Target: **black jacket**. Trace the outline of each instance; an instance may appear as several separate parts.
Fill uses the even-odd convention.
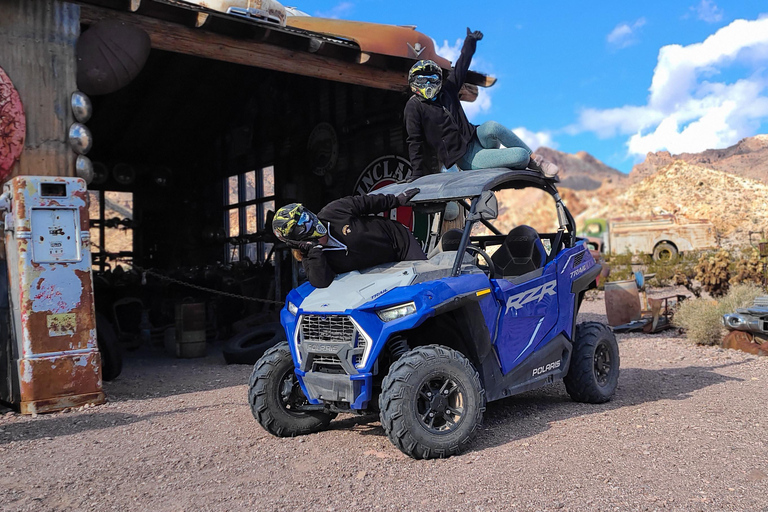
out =
[[[405,260],[412,244],[418,243],[411,232],[402,223],[374,215],[398,207],[398,201],[395,195],[358,195],[341,198],[330,203],[318,212],[318,217],[327,228],[331,236],[347,247],[337,248],[316,246],[301,260],[310,283],[317,288],[323,288],[329,286],[337,274],[358,270],[384,263]]]
[[[459,91],[465,81],[471,60],[476,48],[476,39],[468,36],[465,40],[459,57],[447,80],[443,81],[442,87],[435,100],[429,100],[415,94],[407,101],[404,111],[404,118],[406,126],[408,150],[414,179],[430,173],[426,159],[426,144],[436,151],[439,160],[445,167],[452,167],[466,152],[469,144],[475,134],[476,127],[469,123],[459,100]]]

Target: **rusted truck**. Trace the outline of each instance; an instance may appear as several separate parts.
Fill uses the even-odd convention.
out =
[[[648,217],[620,217],[609,219],[586,219],[582,234],[594,248],[606,254],[618,254],[626,252],[651,255],[655,261],[671,261],[677,258],[680,253],[695,250],[703,250],[715,248],[718,244],[716,229],[710,221],[705,219],[692,219],[672,214],[661,214]]]

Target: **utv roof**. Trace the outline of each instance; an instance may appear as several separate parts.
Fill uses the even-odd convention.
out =
[[[402,183],[392,184],[370,192],[368,194],[392,194],[396,195],[413,188],[419,188],[420,192],[412,199],[412,203],[430,203],[477,197],[484,191],[501,189],[534,187],[546,190],[560,180],[556,178],[545,178],[540,172],[531,170],[512,170],[505,168],[452,172],[446,172],[428,175],[417,179],[409,183]]]

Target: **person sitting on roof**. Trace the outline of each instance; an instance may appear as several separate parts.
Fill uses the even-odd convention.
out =
[[[407,206],[412,198],[420,191],[415,187],[396,196],[391,194],[358,195],[345,197],[333,201],[320,210],[317,216],[298,202],[281,207],[275,214],[272,224],[274,234],[291,248],[295,258],[302,263],[310,283],[317,288],[324,288],[329,286],[337,274],[363,269],[384,263],[408,260],[425,260],[426,256],[411,231],[399,222],[375,215],[400,206]]]
[[[560,171],[556,165],[533,153],[529,147],[509,129],[495,121],[489,121],[478,126],[469,123],[459,98],[459,92],[465,81],[477,42],[483,38],[482,32],[467,29],[467,35],[458,60],[446,81],[442,81],[442,69],[432,60],[419,60],[409,71],[408,79],[411,90],[415,93],[407,102],[404,111],[408,149],[414,179],[430,173],[426,160],[426,145],[436,152],[440,163],[448,168],[455,164],[464,170],[470,170],[503,167],[514,169],[530,168],[541,172],[548,177],[555,176]]]

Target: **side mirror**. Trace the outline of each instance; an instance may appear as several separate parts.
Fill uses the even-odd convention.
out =
[[[476,200],[475,211],[468,216],[468,219],[472,221],[496,219],[498,214],[498,205],[496,197],[493,192],[488,190],[483,192]]]

